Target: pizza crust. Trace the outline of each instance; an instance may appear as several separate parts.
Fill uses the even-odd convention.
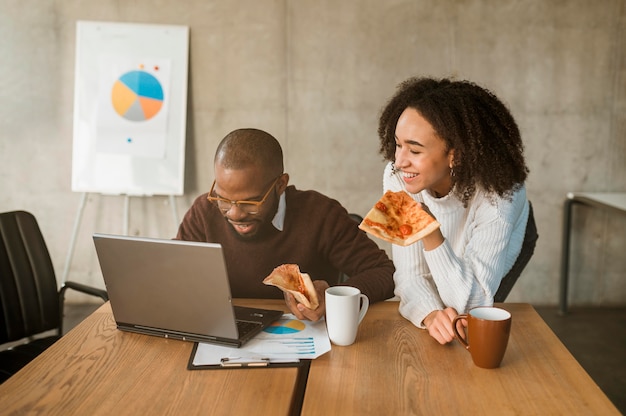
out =
[[[294,264],[284,264],[275,268],[263,281],[264,284],[275,286],[285,292],[291,293],[299,303],[301,303],[308,308],[314,310],[318,308],[319,304],[318,296],[310,276],[306,273],[301,273],[298,265]],[[306,295],[299,290],[300,283]]]

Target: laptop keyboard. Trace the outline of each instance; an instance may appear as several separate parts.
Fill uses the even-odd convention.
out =
[[[261,325],[259,322],[255,322],[239,320],[236,320],[236,322],[240,338],[244,335]]]

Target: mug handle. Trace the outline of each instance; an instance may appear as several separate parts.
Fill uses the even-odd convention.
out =
[[[453,330],[455,336],[458,341],[467,349],[469,349],[469,345],[465,339],[460,335],[457,329],[457,322],[462,319],[467,319],[469,315],[465,314],[460,314],[455,317],[452,322]]]
[[[368,309],[369,305],[369,298],[365,295],[360,293],[359,297],[361,301],[361,305],[359,315],[358,323],[360,324],[366,313]]]

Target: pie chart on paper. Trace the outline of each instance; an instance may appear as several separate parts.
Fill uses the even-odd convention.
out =
[[[289,320],[285,321],[283,320],[279,320],[266,328],[264,331],[268,333],[275,334],[291,334],[299,332],[305,329],[306,325],[298,320]]]
[[[113,86],[111,94],[111,99],[113,107],[116,113],[128,120],[136,122],[145,121],[150,119],[157,115],[163,106],[163,89],[160,82],[154,76],[147,72],[138,70],[134,70],[124,74],[116,80]]]

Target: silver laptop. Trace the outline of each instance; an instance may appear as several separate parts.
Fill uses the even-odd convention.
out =
[[[218,344],[239,347],[283,315],[281,311],[241,307],[232,305],[230,287],[221,245],[216,244],[102,234],[94,234],[93,238],[115,321],[120,330],[177,339]]]

